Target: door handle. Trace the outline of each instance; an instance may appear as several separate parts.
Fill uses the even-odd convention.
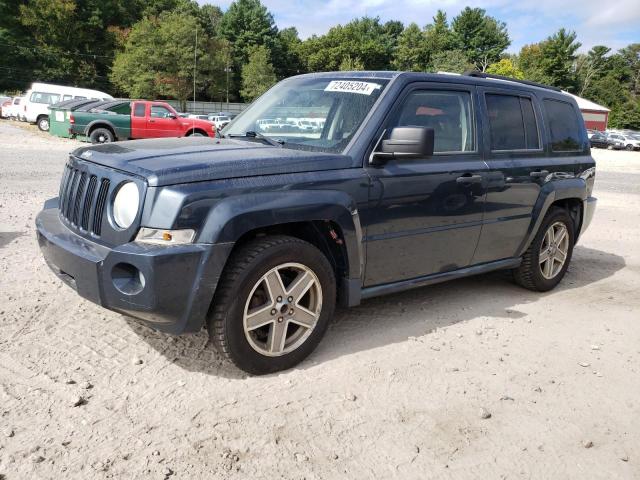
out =
[[[543,170],[539,171],[534,171],[530,172],[530,177],[535,178],[544,178],[548,176],[549,175],[549,171],[547,170]]]
[[[155,123],[155,120],[151,119],[150,118],[149,123]]]
[[[459,184],[464,184],[462,185],[470,184],[481,183],[483,179],[482,175],[473,175],[467,174],[457,178],[456,181]]]

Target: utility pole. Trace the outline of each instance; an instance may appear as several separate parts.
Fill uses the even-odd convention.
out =
[[[193,107],[195,110],[196,94],[196,83],[197,61],[197,27],[196,25],[195,34],[194,55],[194,66],[193,87]]]

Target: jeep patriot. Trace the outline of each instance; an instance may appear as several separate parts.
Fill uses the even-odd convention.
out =
[[[593,217],[596,201],[592,194],[596,169],[581,116],[574,99],[551,87],[474,72],[461,75],[387,72],[343,72],[301,75],[281,81],[223,129],[219,137],[127,141],[82,147],[72,152],[63,173],[58,197],[47,201],[36,219],[39,246],[52,271],[84,298],[166,333],[197,332],[206,324],[213,344],[235,365],[255,375],[291,368],[308,356],[319,343],[338,304],[351,307],[370,297],[500,269],[509,271],[520,286],[541,292],[554,288],[566,273],[575,243]],[[295,118],[313,120],[318,129],[296,128]],[[289,126],[281,129],[260,129],[274,120]]]

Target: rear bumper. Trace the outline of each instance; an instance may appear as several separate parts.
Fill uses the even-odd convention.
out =
[[[62,281],[76,290],[79,295],[106,308],[135,318],[153,328],[167,333],[176,334],[201,330],[222,270],[233,244],[197,244],[166,247],[131,242],[111,249],[77,235],[60,220],[57,206],[41,211],[36,220],[38,241],[45,260],[52,270]]]
[[[589,226],[593,218],[596,208],[597,202],[597,198],[593,197],[589,197],[583,201],[583,210],[584,214],[579,236],[583,234]]]

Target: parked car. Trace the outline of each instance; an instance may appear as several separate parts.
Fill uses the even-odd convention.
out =
[[[194,114],[188,114],[186,118],[191,118],[203,120],[207,120],[208,122],[209,118],[208,115]]]
[[[609,144],[610,144],[607,138],[607,136],[603,133],[595,131],[589,138],[590,146],[593,148],[608,148]]]
[[[613,148],[619,149],[623,148],[627,150],[640,150],[640,140],[631,134],[613,133],[608,135],[608,139],[612,142]]]
[[[24,116],[26,120],[31,123],[36,123],[39,129],[43,131],[49,131],[49,105],[72,99],[88,99],[92,98],[104,100],[113,98],[109,95],[101,91],[71,87],[41,83],[33,83],[30,89],[26,92],[24,106]]]
[[[128,101],[107,101],[102,104],[93,105],[91,109],[80,108],[72,113],[70,119],[70,134],[87,136],[92,143],[108,143],[119,140],[150,138],[194,136],[215,136],[215,126],[204,120],[179,117],[177,112],[166,102],[137,100],[132,102]]]
[[[582,117],[575,100],[557,89],[514,80],[499,80],[478,72],[461,76],[394,72],[339,72],[304,75],[284,80],[265,93],[225,130],[223,139],[148,140],[78,148],[71,154],[61,180],[59,196],[46,202],[36,221],[39,246],[52,270],[83,297],[167,333],[198,332],[206,323],[212,340],[224,356],[249,373],[262,374],[292,367],[309,355],[319,343],[333,315],[336,303],[353,307],[367,298],[495,270],[510,270],[517,284],[539,293],[555,288],[567,272],[575,243],[591,222],[597,202],[592,194],[596,169]],[[305,119],[309,110],[326,115],[326,126],[321,134],[259,134],[256,127],[263,118],[273,118],[284,109]]]
[[[24,97],[19,97],[17,96],[12,98],[10,105],[2,110],[6,113],[6,117],[12,120],[20,120],[21,110],[23,107]]]
[[[209,114],[207,118],[207,119],[215,124],[217,129],[223,129],[229,122],[230,124],[231,119],[229,116],[225,115],[215,115]]]
[[[9,105],[12,99],[12,97],[4,96],[0,96],[0,117],[3,118],[4,118],[2,112],[2,108],[6,102],[7,106]]]
[[[0,118],[9,118],[9,113],[13,102],[13,98],[11,97],[3,97],[4,99],[0,105]]]

